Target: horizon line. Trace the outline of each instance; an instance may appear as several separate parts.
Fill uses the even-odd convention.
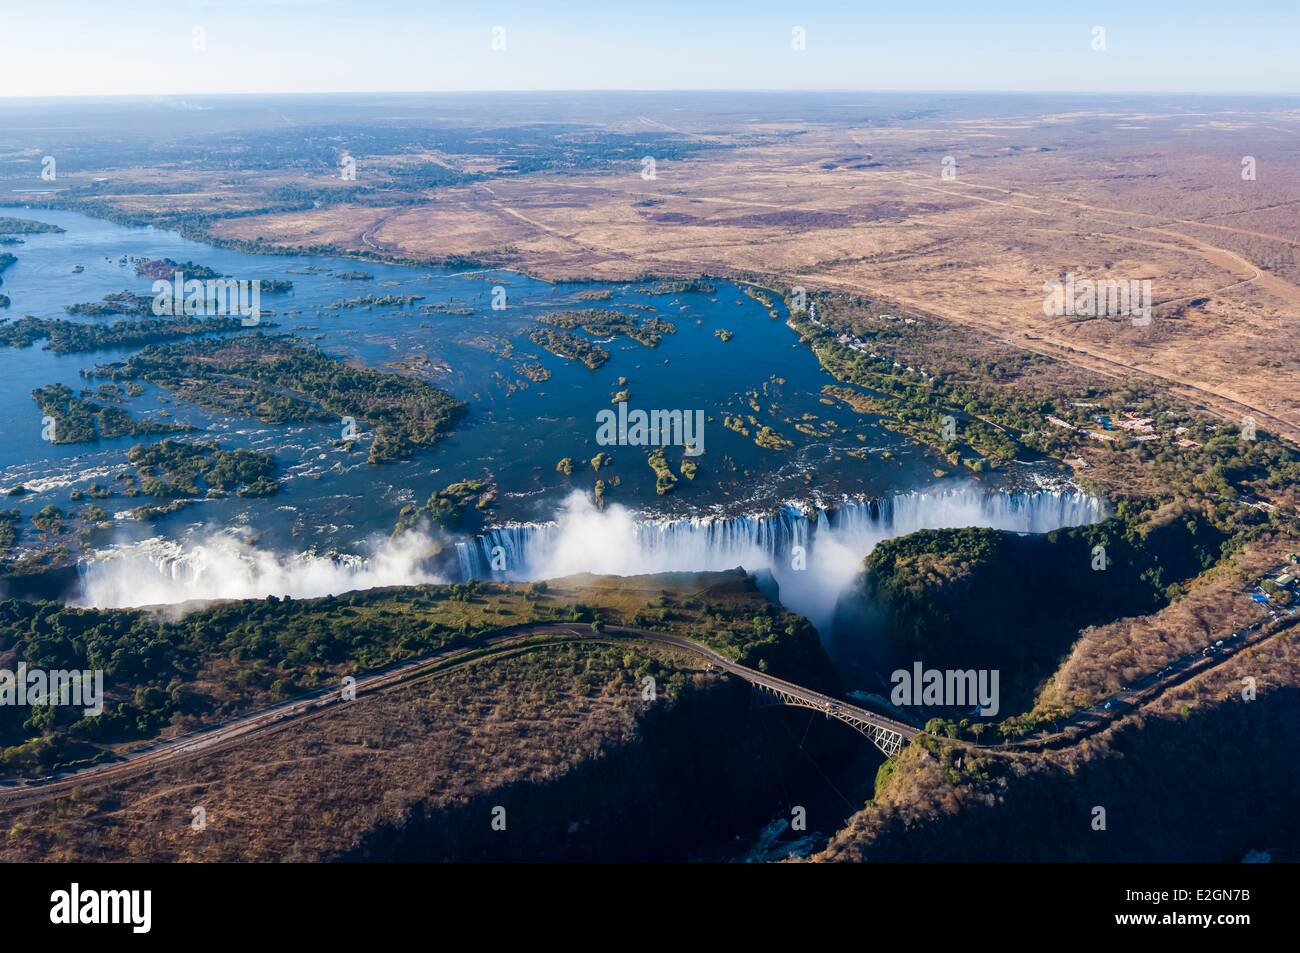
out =
[[[974,95],[1170,96],[1300,98],[1300,91],[1269,91],[1251,90],[1235,91],[1130,89],[1120,90],[1054,89],[983,89],[826,87],[810,88],[719,87],[715,88],[627,88],[611,89],[589,88],[515,89],[365,90],[214,92],[71,93],[36,96],[0,94],[0,103],[81,100],[124,100],[185,97],[194,98],[320,97],[343,96],[529,95],[569,94],[614,95],[655,93],[664,94],[876,94]]]

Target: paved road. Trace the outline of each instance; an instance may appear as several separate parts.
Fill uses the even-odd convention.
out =
[[[579,641],[615,643],[624,638],[676,647],[707,659],[710,665],[752,683],[792,695],[808,705],[840,719],[855,718],[910,739],[919,729],[739,664],[702,644],[677,635],[612,625],[595,634],[588,626],[552,623],[539,623],[511,627],[462,647],[446,650],[357,677],[353,687],[357,698],[389,689],[484,656],[523,650],[533,645],[553,645]],[[41,800],[124,778],[158,766],[222,749],[344,704],[343,689],[332,686],[133,751],[123,759],[37,779],[0,786],[0,808]]]
[[[611,627],[608,631],[642,640],[675,646],[705,657],[714,665],[749,682],[796,698],[805,705],[847,722],[858,721],[899,735],[905,740],[921,733],[918,728],[841,700],[736,663],[697,642],[675,635],[621,627]]]
[[[578,641],[615,643],[627,639],[667,645],[701,656],[712,666],[751,683],[796,698],[799,703],[851,724],[856,722],[899,735],[904,741],[923,733],[918,728],[734,662],[709,647],[680,635],[612,625],[595,634],[588,626],[558,623],[535,623],[508,628],[461,647],[451,648],[356,677],[354,697],[385,691],[483,657]],[[119,780],[159,766],[226,748],[331,710],[345,702],[342,689],[331,686],[136,750],[122,759],[33,780],[0,783],[0,807],[12,807]],[[1120,692],[1117,696],[1081,712],[1049,736],[1003,742],[980,742],[941,740],[973,747],[1030,750],[1073,742],[1106,726],[1117,717],[1154,699],[1165,691],[1227,661],[1234,653],[1221,652],[1207,656],[1188,656]],[[1300,618],[1287,615],[1268,624],[1257,624],[1232,635],[1235,651],[1272,639],[1294,625]]]
[[[199,753],[217,750],[281,727],[288,722],[325,711],[343,702],[343,691],[339,686],[319,690],[135,750],[122,759],[24,782],[0,785],[0,806],[38,799],[120,778]],[[484,650],[511,648],[543,633],[506,630],[480,640],[471,646],[454,648],[408,661],[358,677],[353,687],[357,698],[400,685],[448,666],[479,657]]]
[[[1165,692],[1231,660],[1244,649],[1259,645],[1283,634],[1300,622],[1300,616],[1287,613],[1279,613],[1242,628],[1206,647],[1186,654],[1159,671],[1140,678],[1117,693],[1077,713],[1046,735],[1005,742],[972,742],[963,740],[959,743],[986,748],[1033,750],[1076,743],[1081,738],[1099,731],[1121,716],[1150,703]]]

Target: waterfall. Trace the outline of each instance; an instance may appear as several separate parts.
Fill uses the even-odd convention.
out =
[[[74,601],[79,605],[106,608],[183,603],[198,600],[263,598],[268,595],[309,598],[369,588],[443,582],[425,566],[439,552],[441,544],[422,533],[408,532],[395,540],[379,537],[369,539],[365,555],[304,553],[290,554],[260,549],[234,532],[210,532],[197,539],[183,542],[158,538],[116,545],[97,552],[79,564],[80,596]]]
[[[1031,534],[1096,522],[1106,517],[1102,500],[1077,490],[983,491],[968,488],[939,492],[911,492],[876,500],[847,501],[831,506],[788,504],[766,515],[664,519],[637,518],[632,512],[615,504],[600,512],[583,493],[570,495],[553,522],[505,524],[457,544],[456,553],[462,579],[536,580],[580,573],[627,575],[673,571],[770,570],[780,587],[782,603],[821,626],[828,621],[838,597],[857,575],[863,559],[880,540],[924,529],[984,527]]]
[[[617,504],[600,511],[581,491],[569,495],[552,522],[508,524],[454,544],[460,578],[529,581],[583,573],[630,575],[676,571],[769,570],[779,586],[782,604],[824,627],[841,593],[850,585],[865,555],[881,540],[925,528],[978,526],[1033,533],[1098,521],[1106,515],[1103,501],[1078,491],[986,492],[968,488],[943,492],[912,492],[877,500],[846,501],[828,506],[789,504],[770,514],[652,520]],[[417,532],[370,540],[363,555],[272,552],[260,549],[232,532],[216,532],[182,542],[160,538],[121,544],[100,551],[80,564],[80,605],[113,607],[283,595],[304,598],[373,587],[443,581],[442,573],[431,569],[445,551],[442,541]]]

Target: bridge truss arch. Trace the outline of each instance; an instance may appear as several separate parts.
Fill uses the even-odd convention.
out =
[[[892,757],[899,753],[908,737],[904,733],[875,722],[858,709],[838,704],[831,700],[821,702],[783,689],[758,682],[751,682],[751,704],[753,708],[762,708],[780,705],[799,707],[821,712],[829,718],[833,717],[855,729],[873,743],[887,757]]]

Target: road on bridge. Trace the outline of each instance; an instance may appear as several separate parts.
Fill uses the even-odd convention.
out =
[[[613,625],[594,632],[589,626],[561,623],[532,623],[503,629],[467,645],[447,649],[354,678],[352,698],[384,691],[436,674],[449,668],[506,653],[575,642],[603,642],[615,644],[624,639],[667,645],[703,657],[711,666],[767,690],[793,699],[792,703],[825,713],[856,728],[889,755],[899,747],[882,745],[878,733],[898,735],[903,742],[924,733],[916,727],[732,661],[711,648],[681,635]],[[133,751],[121,759],[33,780],[0,782],[0,808],[41,801],[70,791],[101,786],[166,764],[210,753],[259,737],[348,703],[342,689],[331,686]],[[1025,740],[981,743],[935,736],[938,741],[979,748],[1032,749],[1073,742],[1104,727],[1120,715],[1149,702],[1164,691],[1228,660],[1230,656],[1222,654],[1192,660],[1184,659],[1120,693],[1114,700],[1079,713],[1058,731],[1047,736]],[[1280,634],[1300,619],[1288,616],[1273,627],[1251,627],[1252,637],[1242,639],[1239,648],[1256,645]]]
[[[704,657],[710,665],[754,684],[792,695],[806,705],[843,720],[857,719],[910,739],[919,729],[739,664],[700,643],[669,633],[615,626],[594,631],[588,626],[558,623],[535,623],[507,628],[465,646],[441,651],[356,677],[350,695],[356,698],[397,687],[455,666],[506,652],[579,641],[616,643],[623,638],[671,646]],[[346,702],[342,687],[328,687],[138,749],[121,759],[29,781],[0,782],[0,807],[12,806],[93,787],[200,754],[214,752],[285,727],[289,723],[329,711]]]

